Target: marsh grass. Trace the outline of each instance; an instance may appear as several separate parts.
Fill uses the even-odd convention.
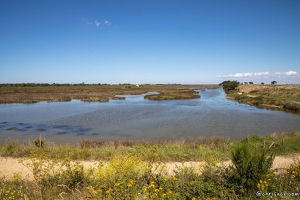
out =
[[[200,98],[200,95],[196,92],[193,90],[173,90],[171,91],[161,92],[158,94],[147,95],[143,98],[150,100],[170,100],[187,99],[191,99]]]
[[[194,95],[196,89],[211,88],[211,89],[220,87],[217,85],[187,85],[171,84],[153,85],[147,84],[138,86],[127,84],[112,85],[104,84],[78,84],[74,85],[70,84],[64,84],[60,85],[54,84],[50,85],[36,84],[0,84],[0,103],[27,103],[50,102],[67,102],[74,99],[86,102],[106,102],[112,99],[116,99],[121,100],[125,98],[121,97],[116,97],[116,95],[124,95],[141,94],[155,91],[165,95],[167,99],[181,99],[200,98]]]
[[[236,144],[248,142],[250,146],[256,149],[265,148],[277,155],[283,155],[300,151],[299,140],[300,142],[300,132],[293,132],[289,133],[275,133],[265,136],[250,136],[239,140],[231,141],[223,137],[217,136],[211,136],[178,140],[159,140],[159,139],[148,142],[143,141],[117,140],[112,141],[98,140],[83,140],[77,145],[57,145],[46,140],[43,148],[40,148],[35,145],[34,141],[20,142],[9,140],[0,143],[0,156],[19,157],[29,157],[34,154],[38,154],[47,153],[48,157],[52,159],[63,159],[67,157],[73,160],[101,160],[105,161],[110,160],[113,156],[126,154],[137,155],[143,160],[146,161],[151,160],[157,162],[164,162],[175,161],[179,162],[186,161],[208,161],[214,158],[220,161],[228,159],[230,156],[230,152]],[[274,142],[271,148],[268,147]]]

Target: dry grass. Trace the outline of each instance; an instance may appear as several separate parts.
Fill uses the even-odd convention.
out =
[[[227,96],[229,98],[234,99],[241,103],[246,103],[252,105],[271,108],[282,109],[299,112],[300,110],[300,86],[290,85],[239,85],[238,90],[230,92]]]

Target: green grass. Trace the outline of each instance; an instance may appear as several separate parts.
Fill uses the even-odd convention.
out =
[[[201,161],[209,159],[212,155],[221,159],[225,159],[224,147],[226,148],[224,144],[229,142],[219,138],[216,142],[206,141],[200,138],[197,142],[179,141],[167,141],[145,142],[119,141],[82,141],[79,146],[63,145],[56,145],[52,143],[48,143],[42,148],[37,147],[32,143],[29,142],[25,143],[18,143],[14,141],[7,140],[0,145],[0,156],[21,157],[29,157],[33,154],[42,153],[47,153],[50,159],[63,159],[67,157],[73,160],[109,160],[113,156],[127,154],[140,155],[143,160],[164,161]]]
[[[33,154],[43,153],[47,153],[49,158],[56,159],[63,159],[67,157],[73,160],[109,160],[114,156],[127,154],[138,155],[145,161],[151,160],[156,162],[160,161],[164,162],[171,161],[208,161],[213,158],[220,160],[225,160],[229,158],[232,147],[239,143],[248,142],[252,146],[256,148],[264,148],[268,149],[272,142],[276,143],[269,149],[276,155],[283,155],[298,152],[300,152],[300,132],[292,132],[290,133],[275,133],[265,136],[253,136],[244,138],[240,140],[229,141],[221,137],[204,137],[196,139],[182,140],[162,141],[145,142],[116,140],[114,141],[88,140],[82,140],[79,146],[65,145],[58,145],[46,141],[43,148],[37,147],[34,142],[17,143],[17,142],[8,140],[0,144],[0,156],[21,157],[29,157]]]

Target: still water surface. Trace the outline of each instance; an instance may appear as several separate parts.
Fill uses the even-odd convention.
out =
[[[126,100],[115,100],[105,103],[85,103],[80,101],[74,100],[70,102],[50,103],[45,102],[34,104],[0,104],[0,139],[4,140],[8,138],[21,140],[30,140],[35,138],[41,134],[48,140],[60,143],[75,143],[83,139],[127,139],[148,140],[166,138],[174,138],[178,139],[187,138],[196,138],[200,136],[215,135],[225,136],[226,138],[233,139],[240,138],[251,135],[265,135],[275,132],[300,130],[300,115],[286,112],[262,109],[232,101],[225,98],[225,94],[222,89],[213,89],[215,90],[200,91],[201,99],[166,101],[153,101],[145,100],[143,95],[126,95]]]

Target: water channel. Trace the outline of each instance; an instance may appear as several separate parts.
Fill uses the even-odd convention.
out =
[[[240,104],[225,98],[225,94],[222,89],[212,89],[214,90],[199,91],[202,98],[189,100],[157,101],[152,101],[144,99],[144,95],[126,95],[126,100],[111,100],[110,102],[102,103],[95,102],[91,103],[86,103],[75,100],[69,102],[49,103],[43,102],[35,104],[0,104],[0,140],[3,141],[9,138],[14,140],[25,141],[32,140],[40,135],[48,140],[58,143],[76,143],[82,139],[109,140],[120,139],[145,141],[156,139],[180,139],[195,138],[203,136],[214,135],[223,136],[229,139],[236,139],[251,135],[266,135],[275,132],[288,132],[300,130],[300,115],[281,111],[261,109],[245,104]]]

